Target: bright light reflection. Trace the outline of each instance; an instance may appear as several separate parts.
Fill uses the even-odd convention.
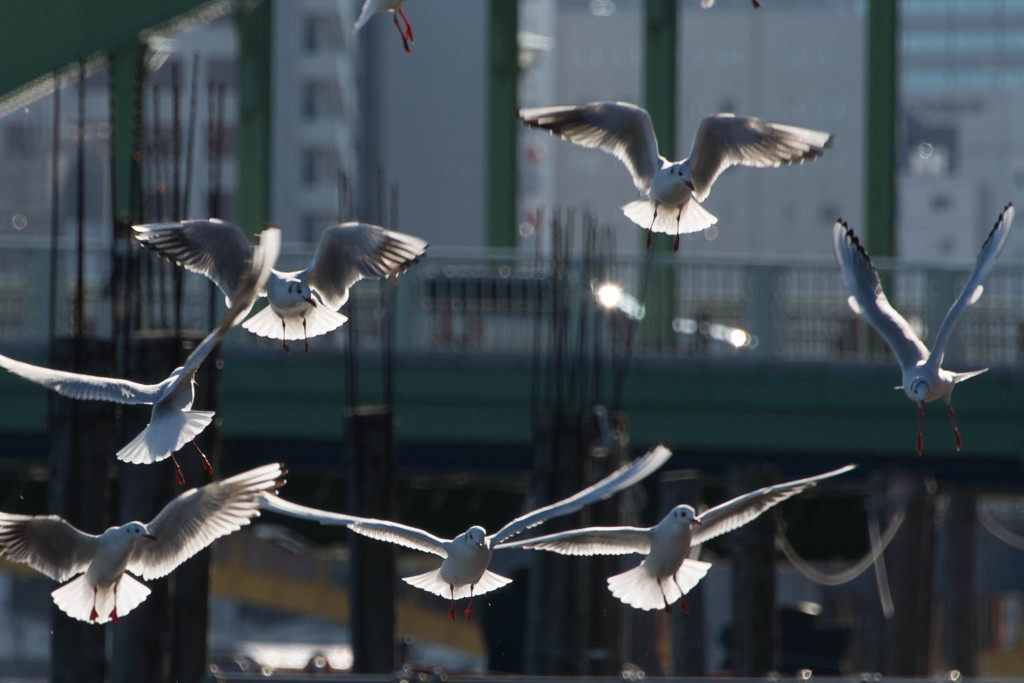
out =
[[[756,348],[758,344],[757,337],[741,329],[721,324],[695,320],[690,318],[675,318],[672,323],[672,328],[676,333],[689,335],[700,334],[715,340],[727,343],[735,348]]]
[[[353,662],[353,655],[351,647],[346,645],[322,645],[306,643],[283,644],[249,641],[241,644],[241,651],[259,664],[268,669],[270,673],[277,669],[292,670],[303,670],[315,656],[326,657],[326,663],[334,670],[349,670]]]
[[[606,283],[599,286],[596,292],[597,299],[605,308],[616,308],[621,300],[623,292],[619,285],[612,283]]]

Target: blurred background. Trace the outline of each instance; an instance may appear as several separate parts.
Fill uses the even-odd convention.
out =
[[[398,580],[434,566],[435,559],[268,514],[152,586],[155,596],[121,622],[104,629],[71,622],[51,604],[52,582],[21,565],[0,562],[0,679],[191,680],[317,672],[586,675],[838,675],[1018,677],[1024,673],[1023,472],[1024,242],[1012,235],[978,303],[963,317],[947,349],[945,368],[992,370],[955,392],[964,449],[958,453],[941,405],[926,409],[923,456],[914,454],[915,407],[897,390],[899,368],[880,339],[851,312],[832,252],[831,225],[840,216],[863,238],[895,305],[929,342],[999,213],[1024,187],[1024,128],[1015,114],[1024,98],[1024,0],[766,0],[719,0],[708,9],[698,0],[413,0],[404,6],[416,39],[407,55],[387,13],[353,34],[360,0],[169,0],[156,6],[124,0],[43,0],[0,8],[0,352],[27,362],[150,381],[164,377],[215,324],[223,299],[208,283],[146,253],[130,240],[130,224],[218,216],[254,235],[266,222],[280,225],[285,242],[279,269],[305,268],[325,227],[343,220],[368,221],[425,238],[431,249],[397,284],[360,282],[346,308],[349,324],[286,356],[278,343],[235,330],[200,375],[196,407],[219,415],[199,441],[223,475],[274,460],[291,470],[283,497],[311,506],[400,521],[449,538],[478,523],[492,532],[520,513],[574,492],[660,441],[676,454],[663,471],[618,499],[543,527],[544,533],[585,524],[653,524],[676,503],[714,505],[754,488],[858,462],[858,471],[820,486],[702,550],[713,569],[690,595],[690,614],[634,612],[608,595],[603,580],[640,558],[578,560],[519,551],[496,553],[494,569],[516,582],[479,600],[472,621],[447,622],[447,603]],[[776,170],[730,169],[704,204],[720,221],[708,231],[684,236],[677,255],[661,235],[652,247],[618,207],[638,197],[621,162],[520,125],[517,107],[627,100],[650,110],[663,156],[683,159],[702,116],[725,110],[832,132],[835,143],[819,161]],[[5,373],[0,378],[0,510],[25,514],[60,513],[89,532],[152,514],[178,492],[169,467],[134,468],[111,457],[147,420],[146,410],[70,403]],[[207,481],[192,453],[180,456],[190,486]]]

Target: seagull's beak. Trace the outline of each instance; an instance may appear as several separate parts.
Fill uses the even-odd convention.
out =
[[[314,299],[310,296],[311,297],[305,297],[304,300],[309,304],[314,307],[316,307],[316,303]]]
[[[152,541],[156,541],[157,539],[156,537],[150,534],[146,534],[141,537]]]
[[[698,525],[702,525],[702,523],[699,519],[695,518],[693,519],[693,523]]]
[[[695,192],[695,188],[691,180],[684,180],[684,183],[688,186],[691,191],[691,192]]]

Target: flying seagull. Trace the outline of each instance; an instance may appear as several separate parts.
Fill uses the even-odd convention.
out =
[[[110,528],[99,535],[84,533],[57,515],[35,516],[0,513],[0,555],[14,562],[25,563],[56,581],[63,582],[77,575],[81,576],[52,591],[53,600],[61,610],[75,619],[100,624],[118,620],[144,601],[151,590],[130,574],[149,580],[164,576],[218,538],[236,531],[260,514],[256,496],[261,492],[274,491],[284,483],[285,469],[279,464],[269,464],[183,493],[168,503],[149,524],[136,521]]]
[[[475,525],[453,539],[440,538],[420,529],[388,521],[364,518],[323,511],[288,502],[275,495],[261,495],[261,506],[275,512],[328,525],[346,526],[355,532],[368,537],[440,556],[444,560],[438,569],[402,579],[411,585],[451,600],[449,619],[455,619],[455,600],[468,597],[469,603],[464,612],[466,619],[471,618],[473,597],[504,586],[512,580],[487,570],[494,550],[504,548],[506,540],[549,519],[573,513],[590,504],[602,500],[638,482],[661,467],[671,456],[671,451],[659,445],[650,452],[620,468],[600,481],[568,498],[531,512],[510,522],[489,537],[484,528]]]
[[[394,25],[399,32],[406,54],[411,53],[410,44],[414,42],[411,24],[404,13],[402,5],[406,0],[365,0],[353,32],[358,32],[375,14],[389,12],[393,14]],[[405,30],[401,27],[398,20],[399,15],[405,24]]]
[[[854,232],[841,218],[833,225],[833,246],[849,295],[848,302],[853,311],[864,318],[883,338],[894,353],[901,367],[903,383],[901,387],[907,396],[919,405],[919,418],[915,449],[919,455],[923,448],[922,429],[925,403],[941,398],[947,405],[958,452],[962,445],[951,404],[951,392],[956,384],[985,372],[988,368],[962,373],[953,373],[940,367],[949,337],[961,314],[982,296],[984,280],[1008,238],[1014,215],[1014,209],[1012,203],[1006,205],[981,248],[975,266],[959,296],[948,311],[937,333],[930,352],[904,318],[890,305],[873,264]]]
[[[677,600],[684,611],[690,610],[684,595],[709,571],[710,563],[687,558],[690,548],[749,523],[771,507],[815,485],[822,480],[854,470],[854,464],[842,468],[812,477],[762,488],[719,505],[698,515],[690,505],[678,505],[656,526],[647,528],[625,527],[594,527],[575,530],[509,543],[503,546],[553,551],[559,554],[576,556],[642,554],[646,556],[638,567],[606,579],[613,596],[628,605],[645,611],[669,606]]]
[[[241,326],[256,335],[281,340],[285,352],[290,352],[289,340],[303,339],[307,355],[309,351],[308,339],[334,330],[348,319],[337,311],[348,301],[350,287],[363,278],[376,277],[396,278],[422,257],[428,245],[421,239],[368,224],[350,222],[329,227],[323,232],[318,248],[307,268],[301,271],[285,272],[274,270],[260,295],[268,298],[269,306],[247,319]],[[238,226],[215,219],[132,226],[136,239],[142,244],[191,271],[207,276],[230,298],[251,251],[247,236]]]
[[[239,264],[239,271],[233,289],[233,300],[217,326],[190,354],[183,365],[173,370],[167,378],[156,384],[142,384],[127,380],[55,370],[25,363],[0,355],[0,367],[71,399],[104,401],[132,405],[153,405],[150,422],[134,439],[116,453],[117,459],[134,464],[151,464],[172,457],[179,484],[185,484],[183,474],[173,454],[189,441],[205,429],[215,416],[215,412],[190,410],[194,399],[194,379],[202,363],[231,328],[236,325],[250,308],[270,275],[280,249],[280,231],[276,228],[268,228],[261,233],[259,246],[253,250],[252,257]],[[204,469],[211,474],[213,469],[200,449]]]
[[[819,157],[832,142],[830,133],[725,113],[708,116],[701,121],[688,158],[674,162],[660,155],[652,122],[647,110],[627,102],[596,102],[587,104],[520,109],[518,117],[532,127],[544,129],[582,147],[602,149],[622,161],[630,172],[635,186],[646,198],[628,203],[623,208],[624,214],[637,224],[648,229],[647,245],[650,246],[653,232],[675,234],[674,251],[678,250],[680,234],[703,230],[716,223],[717,218],[701,206],[718,176],[731,166],[776,167]]]

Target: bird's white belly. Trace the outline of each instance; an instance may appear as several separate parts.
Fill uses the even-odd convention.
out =
[[[111,555],[106,553],[100,552],[95,557],[86,572],[88,579],[95,585],[109,585],[118,579],[125,570],[127,563],[127,555]]]
[[[654,577],[663,578],[676,574],[689,550],[689,544],[672,544],[668,547],[654,547],[643,563]]]
[[[659,205],[680,206],[690,199],[692,193],[689,187],[679,177],[667,172],[658,172],[653,177],[649,196]]]
[[[450,555],[443,562],[438,573],[442,580],[454,586],[469,585],[475,585],[480,579],[489,565],[492,553],[488,548],[471,549],[470,552],[461,552],[456,556]]]
[[[291,299],[283,301],[268,296],[269,303],[274,313],[281,318],[305,318],[315,308],[310,304],[303,300],[299,300]]]

